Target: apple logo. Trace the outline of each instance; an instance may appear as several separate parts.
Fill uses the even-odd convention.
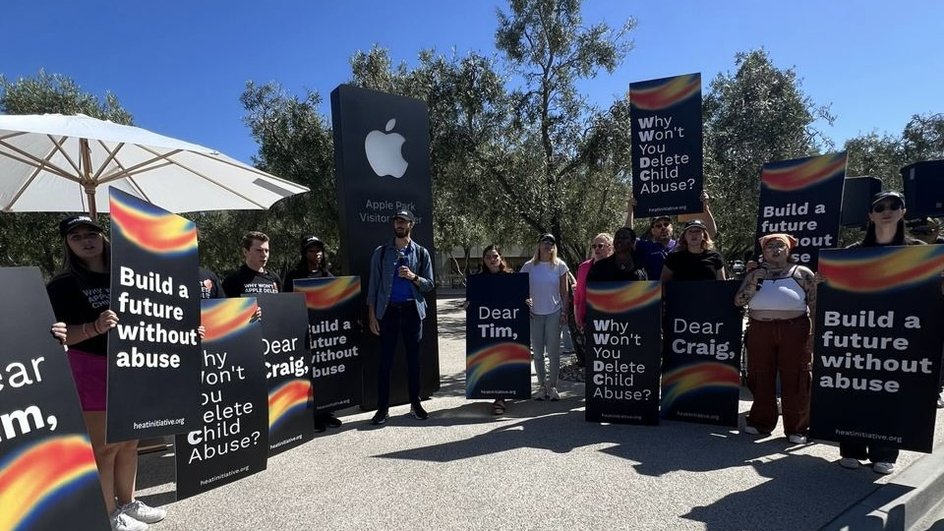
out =
[[[396,126],[396,118],[389,120],[385,127],[386,133],[376,130],[370,131],[365,140],[365,149],[368,161],[373,171],[379,176],[391,176],[395,178],[401,178],[405,173],[409,163],[402,157],[401,149],[405,139],[401,134],[389,132]]]

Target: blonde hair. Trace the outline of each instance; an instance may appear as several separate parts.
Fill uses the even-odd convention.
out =
[[[558,265],[560,261],[557,256],[557,246],[555,242],[549,251],[551,256],[550,262],[554,265]],[[535,252],[532,258],[529,262],[536,264],[541,262],[540,258],[540,254],[541,242],[539,242],[535,250]]]
[[[700,228],[696,229],[703,231],[703,238],[701,244],[702,251],[714,250],[715,246],[706,229]],[[684,234],[684,233],[688,231],[684,231],[677,242],[676,249],[680,251],[688,251],[688,244]]]

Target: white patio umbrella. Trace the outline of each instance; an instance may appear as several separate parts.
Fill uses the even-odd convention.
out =
[[[265,209],[282,198],[309,191],[308,188],[268,174],[208,148],[161,135],[140,128],[112,123],[82,115],[0,115],[0,212],[89,212],[94,218],[98,212],[108,212],[108,187],[114,187],[170,211],[177,213],[208,210]]]

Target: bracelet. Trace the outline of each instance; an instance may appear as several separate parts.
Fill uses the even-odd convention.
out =
[[[87,339],[91,337],[87,331],[87,323],[83,323],[82,326],[82,330],[83,336]]]
[[[99,330],[97,326],[97,320],[95,321],[93,321],[93,328],[95,331],[97,335],[101,335],[104,332],[99,331]]]

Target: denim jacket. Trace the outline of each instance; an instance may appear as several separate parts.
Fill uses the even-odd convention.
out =
[[[371,260],[367,299],[367,305],[373,307],[378,320],[382,319],[389,302],[393,284],[393,277],[398,266],[399,254],[393,240],[377,247],[372,254]],[[406,264],[412,272],[419,276],[416,282],[411,282],[417,312],[421,320],[426,317],[426,302],[423,294],[430,291],[434,288],[433,272],[429,252],[413,240],[410,245],[414,246],[414,252],[406,255]],[[383,254],[383,263],[380,262]]]

